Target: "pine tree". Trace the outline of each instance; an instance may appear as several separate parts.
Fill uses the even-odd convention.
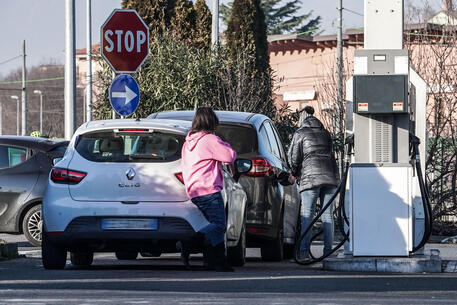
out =
[[[267,30],[268,34],[299,33],[303,33],[309,35],[315,34],[318,30],[319,25],[321,21],[321,16],[311,19],[312,11],[307,14],[302,15],[298,15],[298,12],[301,7],[301,0],[293,0],[281,5],[280,4],[281,0],[261,0],[261,6],[264,12],[267,25]],[[222,4],[220,8],[220,13],[225,24],[227,24],[231,14],[233,2],[228,2],[227,5]]]
[[[232,53],[235,57],[239,56],[240,52],[251,52],[254,56],[254,67],[257,72],[263,72],[269,70],[269,63],[268,46],[266,30],[265,17],[263,11],[260,6],[260,0],[234,0],[231,15],[228,23],[226,32],[227,38],[227,45]]]
[[[204,0],[197,0],[194,6],[191,0],[122,0],[122,8],[127,9],[134,9],[139,13],[150,29],[151,37],[157,35],[161,35],[170,30],[179,40],[188,42],[200,48],[208,49],[210,45],[211,21],[211,14]]]
[[[169,23],[169,19],[168,14],[166,14],[167,0],[122,0],[121,5],[123,9],[135,9],[139,14],[150,29],[150,36],[161,35],[166,29]]]
[[[188,0],[176,0],[173,15],[170,20],[170,26],[171,30],[176,37],[180,40],[189,42],[192,40],[195,29],[196,20],[195,16],[195,12],[192,1]]]
[[[197,0],[194,6],[196,21],[196,23],[193,42],[195,46],[201,49],[209,49],[211,42],[211,29],[212,17],[211,13],[204,0]]]

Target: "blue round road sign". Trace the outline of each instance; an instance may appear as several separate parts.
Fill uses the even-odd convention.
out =
[[[135,79],[129,75],[124,74],[116,77],[113,81],[110,87],[109,96],[110,102],[113,108],[118,114],[122,116],[126,116],[130,115],[135,112],[139,104],[140,96],[140,92],[139,87]]]

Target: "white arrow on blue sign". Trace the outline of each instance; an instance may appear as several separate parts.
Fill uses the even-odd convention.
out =
[[[124,74],[116,77],[111,84],[109,92],[109,96],[110,102],[113,108],[118,114],[122,116],[126,116],[130,115],[135,112],[139,104],[140,98],[140,92],[139,87],[135,79],[129,75]]]

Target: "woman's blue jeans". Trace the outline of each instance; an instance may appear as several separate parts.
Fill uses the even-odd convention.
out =
[[[225,211],[223,199],[221,193],[217,192],[212,194],[196,197],[190,200],[200,209],[208,221],[210,223],[199,231],[204,234],[206,240],[210,242],[213,247],[225,241],[226,221]]]
[[[315,214],[315,209],[317,200],[320,199],[321,207],[325,206],[336,190],[336,187],[331,187],[323,186],[302,191],[300,194],[301,196],[301,233],[303,234],[313,219]],[[324,238],[324,254],[330,252],[332,248],[334,228],[333,215],[333,204],[322,214],[321,219],[323,224]],[[312,229],[306,235],[303,240],[300,248],[300,252],[305,259],[308,254],[310,249],[310,241],[312,234]]]

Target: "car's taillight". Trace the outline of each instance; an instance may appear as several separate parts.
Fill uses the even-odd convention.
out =
[[[273,171],[273,166],[266,160],[262,158],[256,158],[252,159],[252,166],[251,170],[247,173],[246,174],[247,176],[256,177],[265,176],[269,176]]]
[[[76,184],[83,180],[84,178],[87,174],[83,172],[73,170],[69,170],[61,168],[53,168],[51,171],[51,180],[56,183],[69,184]]]
[[[184,181],[182,172],[178,172],[180,173],[175,173],[175,177],[183,184],[184,184]]]

